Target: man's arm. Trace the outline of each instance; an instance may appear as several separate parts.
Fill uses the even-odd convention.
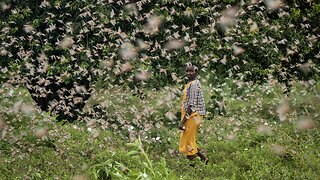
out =
[[[191,117],[189,117],[192,113],[191,106],[188,106],[186,115],[185,115],[178,128],[181,130],[184,130],[185,128],[184,123],[185,125],[185,122]]]
[[[185,109],[186,113],[182,121],[179,126],[180,131],[185,129],[184,125],[186,121],[187,120],[188,120],[190,115],[194,112],[194,110],[196,103],[196,97],[198,89],[198,87],[196,83],[194,81],[190,86],[190,88],[188,92],[187,92],[189,96],[188,97],[186,100],[186,102],[187,108]]]

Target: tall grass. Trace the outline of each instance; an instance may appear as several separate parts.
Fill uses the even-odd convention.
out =
[[[178,87],[168,87],[158,91],[149,90],[145,92],[145,98],[139,98],[124,90],[117,90],[100,92],[93,96],[88,105],[89,110],[94,105],[102,105],[101,112],[107,114],[97,117],[92,117],[73,124],[60,123],[46,113],[38,111],[34,106],[29,95],[23,88],[3,87],[1,91],[0,126],[1,135],[0,148],[0,179],[82,179],[223,179],[319,179],[320,166],[319,137],[319,93],[320,87],[317,83],[312,85],[302,82],[298,82],[294,84],[289,95],[284,95],[280,85],[236,86],[230,82],[216,87],[203,84],[203,88],[206,95],[206,104],[208,108],[213,105],[209,97],[220,97],[219,101],[223,104],[224,113],[219,114],[211,113],[205,119],[199,130],[198,143],[210,160],[208,166],[197,159],[195,161],[195,167],[191,167],[189,161],[177,151],[180,132],[176,129],[179,119],[180,98]]]

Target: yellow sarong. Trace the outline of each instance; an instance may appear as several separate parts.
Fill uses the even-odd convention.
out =
[[[200,125],[203,119],[203,116],[200,115],[196,112],[195,112],[191,114],[189,119],[187,120],[186,121],[184,125],[186,129],[181,132],[179,147],[179,151],[184,154],[188,156],[198,153],[198,147],[196,143],[196,137],[199,125]],[[183,120],[183,118],[185,115],[184,104],[186,100],[187,96],[187,89],[190,85],[193,82],[190,82],[185,85],[185,87],[183,93],[182,105],[181,110],[181,120]]]

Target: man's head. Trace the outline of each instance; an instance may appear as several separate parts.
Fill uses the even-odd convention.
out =
[[[196,78],[198,69],[196,66],[189,62],[186,64],[186,75],[189,81],[190,80],[194,80]]]

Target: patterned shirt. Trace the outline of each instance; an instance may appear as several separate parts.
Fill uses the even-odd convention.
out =
[[[190,106],[193,113],[194,112],[198,112],[199,115],[204,115],[206,114],[205,109],[204,96],[203,94],[201,85],[199,80],[197,79],[193,80],[187,89],[187,96],[186,100],[184,104],[184,109],[186,113],[189,106]]]

